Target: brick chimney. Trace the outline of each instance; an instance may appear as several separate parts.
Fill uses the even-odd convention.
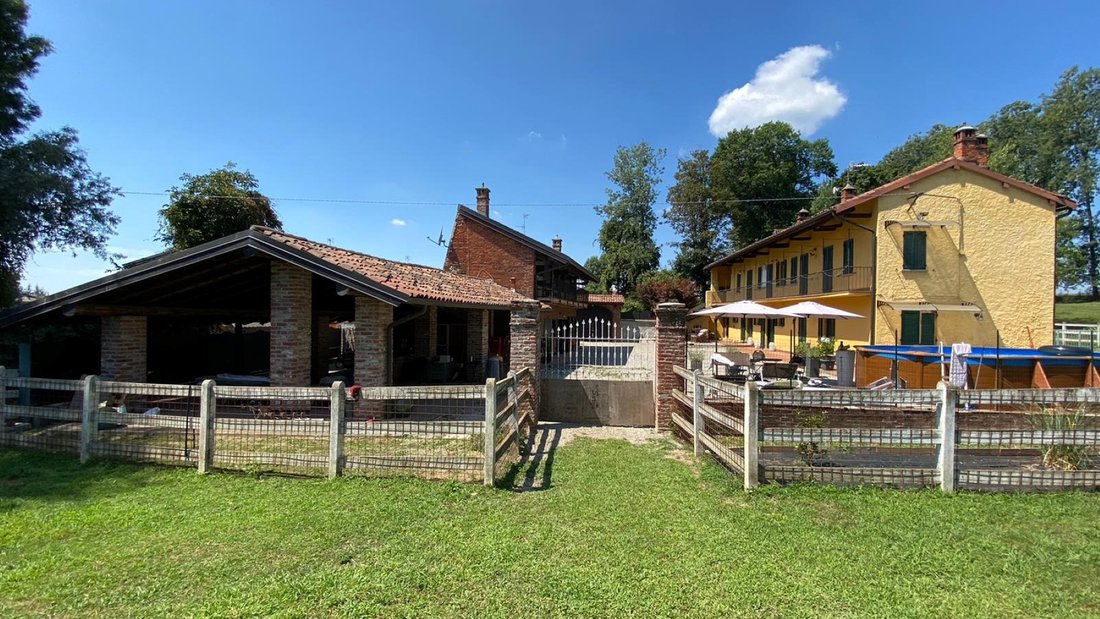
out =
[[[477,211],[486,217],[490,217],[490,211],[489,207],[490,201],[489,195],[490,193],[490,189],[486,187],[483,183],[481,187],[476,188],[477,200]]]
[[[844,202],[853,198],[856,194],[855,187],[848,183],[841,189],[841,202]]]
[[[796,224],[801,223],[808,219],[811,213],[805,208],[803,208],[798,211],[796,218]]]
[[[562,252],[562,238],[553,238],[552,241],[552,246],[555,251]]]
[[[963,160],[988,168],[988,138],[983,134],[979,134],[975,128],[965,124],[954,132],[954,146],[953,157]]]

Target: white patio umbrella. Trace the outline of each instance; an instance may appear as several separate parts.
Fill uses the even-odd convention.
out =
[[[864,316],[811,301],[806,301],[782,308],[783,311],[792,312],[800,315],[806,317],[847,319],[852,318],[863,318]]]
[[[741,317],[743,321],[752,318],[757,319],[762,318],[766,319],[790,317],[795,318],[803,318],[802,314],[793,312],[786,308],[780,309],[774,308],[749,300],[742,300],[736,302],[710,308],[695,313],[692,315],[707,315],[715,317]],[[714,347],[717,351],[717,340]]]

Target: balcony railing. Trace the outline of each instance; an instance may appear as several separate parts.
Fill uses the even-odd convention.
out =
[[[536,289],[536,296],[537,300],[548,302],[556,302],[568,304],[586,305],[588,302],[588,292],[577,288],[575,283],[571,285],[551,286],[540,285]]]
[[[873,278],[871,267],[848,267],[810,273],[803,276],[759,284],[749,287],[707,292],[707,305],[712,306],[748,299],[757,300],[774,299],[828,294],[840,292],[861,292],[870,291]]]

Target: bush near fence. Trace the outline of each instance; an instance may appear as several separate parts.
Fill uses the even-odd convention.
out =
[[[944,384],[935,390],[860,391],[856,390],[757,390],[753,384],[735,385],[677,367],[675,371],[684,381],[684,389],[673,392],[679,406],[671,421],[677,435],[693,443],[697,453],[707,453],[744,479],[746,489],[763,482],[807,482],[901,486],[939,486],[947,492],[960,488],[986,490],[1100,489],[1100,389],[1035,389],[958,391]]]
[[[518,458],[537,419],[532,392],[535,381],[527,368],[500,381],[490,380],[483,385],[346,388],[339,382],[331,388],[297,388],[220,386],[210,379],[201,385],[172,385],[102,381],[93,375],[77,380],[8,377],[0,367],[0,446],[30,447],[78,454],[83,461],[99,457],[197,467],[200,472],[216,469],[323,476],[352,475],[405,475],[494,483],[500,467]]]

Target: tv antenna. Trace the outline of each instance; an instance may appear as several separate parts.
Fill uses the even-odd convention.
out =
[[[434,239],[430,236],[426,237],[429,241],[438,246],[443,247],[447,247],[448,245],[443,233],[443,228],[441,228],[438,239]]]
[[[520,227],[522,232],[526,234],[526,221],[530,214],[526,213],[522,214],[522,222]]]

